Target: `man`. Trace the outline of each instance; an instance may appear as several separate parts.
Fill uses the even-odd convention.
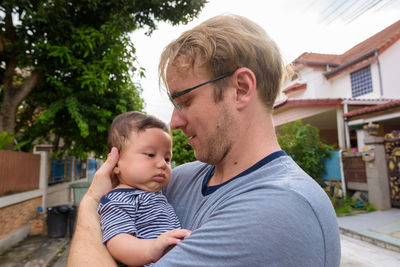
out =
[[[164,192],[180,219],[183,228],[192,230],[192,234],[172,249],[157,262],[154,266],[340,266],[340,241],[338,227],[334,210],[325,192],[280,149],[273,127],[272,108],[284,75],[284,66],[278,47],[259,26],[240,16],[226,15],[213,18],[185,33],[166,47],[160,60],[160,73],[175,107],[171,120],[171,128],[183,130],[199,161],[183,165],[174,169],[171,182]],[[69,257],[69,266],[112,266],[113,261],[101,243],[101,235],[96,211],[98,199],[111,188],[109,176],[118,159],[118,154],[114,149],[108,159],[95,176],[94,182],[81,202],[76,230]]]

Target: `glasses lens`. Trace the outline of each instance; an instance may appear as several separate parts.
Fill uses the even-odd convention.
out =
[[[181,112],[181,108],[177,102],[171,97],[170,93],[168,93],[169,98],[175,109],[176,109],[180,112]]]

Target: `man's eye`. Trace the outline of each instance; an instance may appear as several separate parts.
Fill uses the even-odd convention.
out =
[[[191,101],[189,100],[185,100],[187,101],[181,101],[183,102],[179,105],[182,107],[186,108],[190,106]]]
[[[190,106],[191,102],[190,98],[186,97],[186,99],[181,99],[178,103],[177,101],[178,106],[180,106],[182,108],[186,108]]]

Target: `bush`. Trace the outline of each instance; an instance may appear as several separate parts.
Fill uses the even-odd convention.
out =
[[[173,140],[173,156],[172,160],[174,164],[174,166],[178,166],[185,163],[190,162],[195,160],[194,152],[192,147],[188,144],[187,139],[182,130],[172,130]]]
[[[325,170],[325,167],[323,163],[324,159],[330,156],[329,150],[334,150],[332,146],[323,143],[319,135],[318,129],[308,124],[304,124],[299,120],[281,126],[278,135],[278,141],[282,149],[286,151],[302,169],[317,181],[321,181]]]

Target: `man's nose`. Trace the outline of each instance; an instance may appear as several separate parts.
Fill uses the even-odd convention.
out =
[[[176,108],[174,108],[171,119],[170,124],[171,128],[174,129],[182,129],[184,128],[186,124],[186,120],[183,115],[183,114],[179,112]]]

